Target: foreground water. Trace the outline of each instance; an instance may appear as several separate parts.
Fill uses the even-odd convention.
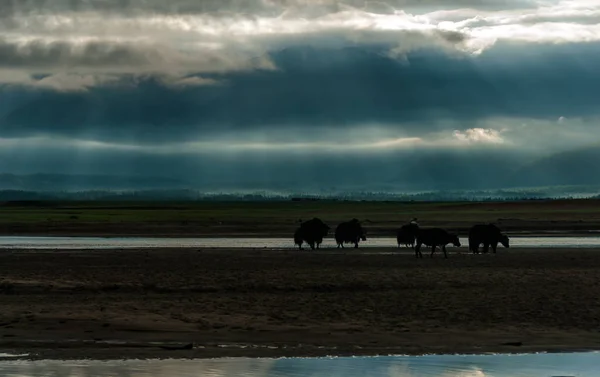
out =
[[[168,247],[191,248],[252,248],[291,249],[295,247],[292,239],[284,238],[184,238],[118,237],[19,237],[4,236],[0,238],[0,248],[29,249],[102,249],[125,248],[163,248]],[[551,237],[511,237],[511,247],[544,248],[577,247],[585,248],[600,247],[600,236],[578,237],[570,237],[555,236]],[[361,243],[361,247],[367,248],[378,247],[397,247],[396,238],[383,238],[373,238]],[[323,243],[322,248],[336,248],[335,240],[327,239]],[[461,238],[461,242],[465,247],[468,243],[466,238]]]
[[[558,354],[488,355],[450,355],[316,358],[253,359],[239,358],[204,360],[133,360],[101,362],[97,361],[0,361],[0,375],[6,377],[174,377],[311,377],[364,377],[542,377],[561,376],[596,377],[600,376],[600,353],[565,353]]]

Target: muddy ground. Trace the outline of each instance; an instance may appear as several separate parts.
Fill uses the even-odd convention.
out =
[[[452,249],[448,260],[439,255],[418,260],[409,252],[390,248],[340,251],[254,250],[186,249],[47,251],[0,250],[0,351],[33,352],[32,357],[78,358],[259,356],[452,352],[519,352],[523,351],[593,349],[600,348],[600,249],[501,249],[497,255],[472,255]],[[173,350],[166,346],[189,345],[193,349]]]

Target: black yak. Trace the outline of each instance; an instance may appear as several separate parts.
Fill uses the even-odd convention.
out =
[[[470,228],[468,237],[469,243],[469,250],[475,253],[479,253],[479,246],[483,243],[483,252],[487,253],[491,245],[493,253],[496,253],[498,243],[501,243],[504,247],[509,248],[509,237],[501,232],[501,230],[495,225],[490,223],[488,224],[477,224]]]
[[[337,227],[335,233],[335,238],[338,248],[343,247],[343,243],[353,243],[355,248],[358,248],[359,240],[366,241],[365,231],[362,227],[357,219],[353,219],[350,221],[341,223]]]
[[[411,223],[404,225],[398,229],[396,235],[398,247],[402,245],[409,246],[412,248],[414,248],[415,243],[419,229],[419,227],[416,223],[412,222]]]
[[[303,236],[303,232],[301,228],[299,228],[295,231],[294,236],[294,244],[299,246],[299,249],[302,250],[302,245],[304,241]]]
[[[458,236],[449,233],[445,230],[440,228],[432,228],[430,229],[420,229],[418,233],[416,241],[415,254],[417,258],[422,256],[420,249],[422,245],[431,246],[431,256],[432,258],[437,246],[441,246],[446,259],[447,257],[446,245],[450,243],[457,247],[461,246]]]
[[[295,244],[299,246],[301,250],[303,242],[306,242],[311,248],[313,251],[316,247],[318,249],[324,238],[327,234],[330,228],[318,218],[314,218],[311,220],[309,220],[301,224],[301,225],[296,231],[294,235],[294,240]]]

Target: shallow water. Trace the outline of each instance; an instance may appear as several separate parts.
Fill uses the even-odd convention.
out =
[[[27,249],[103,249],[126,248],[163,248],[167,247],[190,248],[257,248],[280,249],[294,249],[293,239],[283,238],[189,238],[114,237],[17,237],[5,236],[0,238],[0,248]],[[577,247],[585,248],[600,247],[600,236],[578,237],[511,237],[511,247],[542,248]],[[360,244],[360,248],[387,247],[397,247],[396,238],[381,237],[383,238],[372,238]],[[330,238],[324,240],[322,248],[336,248],[335,241]],[[466,238],[459,239],[465,249],[468,242]]]
[[[448,355],[322,358],[251,359],[247,358],[239,358],[204,360],[134,360],[101,362],[96,361],[0,361],[0,375],[7,377],[156,377],[318,377],[498,377],[544,377],[561,376],[596,377],[600,376],[600,353],[566,353],[562,354],[486,355]]]

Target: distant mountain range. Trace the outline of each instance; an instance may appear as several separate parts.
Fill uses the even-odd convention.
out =
[[[324,160],[318,164],[299,162],[295,165],[255,164],[239,170],[239,174],[219,174],[216,167],[212,173],[195,173],[184,179],[161,177],[100,174],[0,174],[0,190],[49,191],[128,190],[195,190],[207,192],[249,192],[261,190],[292,193],[373,192],[412,192],[454,190],[483,190],[553,186],[600,185],[600,147],[590,147],[582,149],[554,154],[543,158],[492,151],[480,151],[476,153],[414,153],[410,155],[394,156],[385,159],[343,160]]]
[[[596,146],[535,158],[524,155],[504,155],[495,153],[472,155],[439,155],[425,156],[412,162],[401,168],[399,173],[388,183],[411,181],[410,188],[417,189],[458,189],[469,190],[526,187],[577,185],[600,185],[600,146]]]
[[[513,185],[526,186],[573,185],[589,185],[600,184],[600,146],[595,146],[576,150],[554,154],[526,163],[510,175],[509,180]]]

